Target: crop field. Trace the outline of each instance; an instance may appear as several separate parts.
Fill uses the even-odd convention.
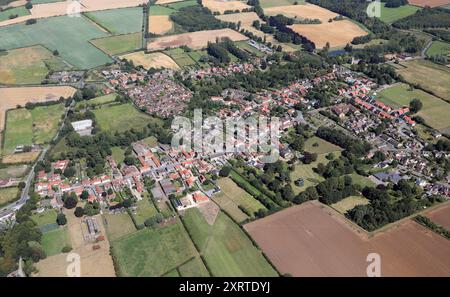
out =
[[[116,240],[128,234],[130,234],[136,231],[136,229],[128,213],[122,213],[120,214],[103,214],[102,217],[105,227],[107,234],[109,240],[112,241]]]
[[[161,276],[182,264],[191,258],[195,255],[195,248],[186,233],[180,222],[169,226],[157,229],[153,229],[147,228],[139,231],[115,241],[112,243],[113,253],[119,272],[119,276]]]
[[[433,93],[438,96],[450,102],[450,73],[447,67],[436,64],[429,61],[423,60],[403,62],[400,64],[406,68],[397,69],[397,73],[403,76],[406,81],[413,84],[419,84],[423,88],[428,91]]]
[[[342,148],[322,139],[318,137],[315,136],[306,140],[304,147],[304,150],[311,153],[322,154],[326,154],[328,153],[342,151]]]
[[[0,206],[7,204],[13,201],[18,198],[19,192],[19,191],[18,187],[9,187],[7,188],[0,188]]]
[[[0,11],[0,22],[11,19],[10,18],[10,16],[19,16],[17,17],[29,15],[30,13],[24,6],[20,6],[18,7],[17,7],[9,9],[2,11]]]
[[[282,6],[287,6],[294,5],[296,1],[299,5],[306,3],[305,2],[304,0],[265,0],[261,0],[259,1],[262,8],[268,8]]]
[[[446,56],[450,54],[450,43],[446,42],[438,41],[434,41],[429,49],[427,50],[426,54],[429,58],[430,57],[438,55]]]
[[[440,206],[428,212],[425,216],[429,218],[435,223],[442,226],[448,230],[450,230],[450,204]]]
[[[100,127],[103,131],[108,131],[112,133],[118,132],[122,132],[132,129],[130,128],[140,129],[144,127],[150,123],[159,123],[161,120],[156,119],[137,110],[133,105],[129,104],[122,104],[118,105],[113,105],[109,106],[105,105],[98,109],[93,110],[97,121]],[[112,122],[111,119],[116,119]]]
[[[209,9],[213,12],[218,12],[222,14],[226,11],[229,10],[235,11],[236,10],[242,11],[242,10],[247,8],[251,8],[252,7],[248,5],[243,2],[239,1],[230,1],[210,0],[202,0],[202,4],[203,6],[208,8]]]
[[[282,273],[289,273],[295,276],[366,276],[367,260],[367,255],[375,251],[381,255],[382,263],[381,276],[439,276],[450,275],[450,246],[447,240],[410,220],[401,221],[393,228],[370,236],[350,222],[340,214],[316,201],[311,201],[281,211],[267,217],[245,225],[246,229],[278,269]]]
[[[266,207],[253,197],[244,190],[239,187],[234,181],[227,177],[228,178],[222,178],[217,181],[218,185],[222,191],[214,196],[213,200],[219,204],[219,206],[229,213],[236,221],[241,222],[249,217],[238,208],[239,205],[243,207],[248,210],[251,215],[260,209],[266,209]]]
[[[260,251],[253,244],[243,231],[228,217],[224,213],[220,212],[212,226],[208,224],[197,208],[186,210],[183,220],[190,234],[192,239],[196,244],[204,258],[214,277],[215,276],[232,276],[236,277],[241,276],[277,276],[276,272],[265,259]]]
[[[107,30],[113,34],[123,34],[134,33],[142,31],[143,19],[143,7],[133,7],[131,8],[125,8],[109,10],[88,12],[84,14],[96,23],[103,28]]]
[[[153,34],[162,35],[163,35],[172,31],[173,29],[173,23],[168,15],[159,15],[157,16],[149,15],[149,27],[148,31]]]
[[[378,94],[378,99],[381,101],[395,108],[405,106],[409,106],[410,101],[415,98],[421,100],[423,107],[417,114],[417,115],[422,117],[428,125],[444,133],[450,133],[450,117],[447,116],[450,114],[450,104],[442,100],[423,91],[415,89],[411,92],[406,84],[400,84],[384,90]]]
[[[178,10],[185,7],[198,6],[198,2],[195,0],[188,0],[186,1],[176,2],[168,4],[166,5],[169,7],[173,9]]]
[[[171,58],[172,58],[175,63],[180,67],[188,67],[196,64],[196,61],[186,52],[183,49],[179,48],[169,49],[163,52]]]
[[[141,66],[148,70],[148,69],[153,68],[158,69],[163,68],[174,69],[176,70],[180,68],[174,60],[166,54],[159,52],[150,53],[146,54],[143,50],[139,52],[137,52],[121,56],[119,57],[133,62],[133,64],[137,66]]]
[[[380,16],[380,20],[387,23],[392,23],[396,21],[406,17],[413,14],[420,9],[419,7],[410,5],[406,5],[395,8],[384,7],[386,6],[382,4],[381,9]]]
[[[279,6],[267,8],[263,8],[266,15],[276,15],[281,14],[291,18],[308,19],[318,19],[322,21],[322,23],[327,23],[329,19],[338,16],[338,14],[326,9],[316,5],[310,4],[306,4],[302,5]]]
[[[171,7],[156,5],[152,5],[151,7],[150,5],[149,16],[168,16],[175,12],[175,9],[169,8]]]
[[[153,51],[164,50],[168,48],[176,48],[184,45],[189,47],[193,49],[200,49],[206,47],[208,42],[215,42],[217,38],[229,37],[231,40],[236,41],[249,39],[247,37],[233,30],[226,28],[228,29],[212,30],[200,31],[167,36],[151,39],[148,44],[148,50]]]
[[[25,174],[27,170],[27,166],[25,165],[19,165],[15,166],[11,166],[0,168],[0,179],[19,178],[23,177]]]
[[[48,257],[54,255],[61,253],[63,248],[67,245],[71,245],[68,237],[67,230],[65,227],[61,227],[58,229],[43,233],[41,242],[42,246]]]
[[[143,225],[146,220],[156,215],[158,212],[153,203],[148,199],[144,198],[136,203],[137,207],[136,214],[134,214],[134,217],[136,221],[137,225]]]
[[[134,33],[118,35],[91,40],[90,42],[98,48],[104,52],[109,55],[115,55],[128,52],[134,51],[142,48],[142,32]]]
[[[28,26],[24,24],[20,24],[4,27],[0,27],[0,34],[2,37],[0,40],[0,48],[6,49],[10,49],[29,46],[37,44],[41,44],[51,50],[57,50],[62,58],[75,67],[83,69],[91,68],[113,61],[105,54],[87,41],[96,38],[105,37],[106,33],[101,30],[85,18],[61,16],[52,18],[41,19],[34,25]]]
[[[241,26],[252,26],[253,22],[257,20],[260,20],[259,16],[254,12],[245,12],[241,13],[231,14],[220,15],[214,16],[218,19],[225,22],[229,22],[236,23],[241,22]]]
[[[335,209],[342,214],[344,214],[349,210],[353,209],[355,206],[360,205],[365,205],[370,203],[370,201],[364,197],[360,196],[349,196],[336,203],[332,204],[331,207]]]
[[[57,71],[69,68],[67,64],[62,59],[55,56],[47,49],[39,45],[29,47],[10,50],[4,52],[0,52],[0,84],[39,84],[43,81],[50,70]]]
[[[450,0],[408,0],[409,4],[418,6],[423,7],[427,6],[432,7],[444,6],[445,5],[450,4]]]

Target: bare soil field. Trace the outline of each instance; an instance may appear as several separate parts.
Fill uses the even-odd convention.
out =
[[[163,35],[173,30],[173,23],[170,19],[170,16],[165,15],[157,16],[149,15],[149,32],[154,34]]]
[[[30,163],[36,160],[41,152],[37,151],[39,152],[31,152],[16,154],[3,156],[2,161],[2,163],[7,164],[13,164]]]
[[[81,265],[81,277],[115,277],[115,272],[112,259],[109,253],[110,247],[109,241],[107,239],[95,244],[100,246],[100,249],[94,251],[92,247],[93,244],[85,241],[84,236],[87,231],[86,224],[82,223],[81,219],[74,216],[73,211],[66,211],[66,214],[68,222],[68,230],[71,244],[73,249],[71,253],[76,253],[80,255]],[[36,276],[47,277],[62,277],[67,276],[66,271],[68,263],[66,259],[68,254],[58,254],[37,263],[37,267],[39,271]],[[102,234],[106,236],[103,221],[100,215],[94,216]]]
[[[435,223],[444,227],[449,230],[450,230],[450,203],[445,206],[436,208],[427,213],[426,216],[430,219]]]
[[[215,42],[217,38],[222,38],[227,37],[234,41],[239,41],[248,39],[247,37],[231,29],[227,29],[199,31],[190,33],[186,33],[168,36],[161,37],[150,40],[147,47],[150,51],[155,51],[162,50],[170,48],[176,48],[184,45],[189,47],[193,49],[201,49],[207,46],[207,42]]]
[[[366,276],[366,270],[369,263],[366,260],[369,253],[378,253],[381,258],[381,276],[450,276],[450,242],[444,238],[410,220],[405,220],[384,231],[372,236],[349,221],[344,217],[328,207],[316,201],[312,201],[282,211],[246,225],[245,228],[275,265],[281,273],[289,273],[295,276]]]
[[[434,7],[443,6],[447,4],[450,4],[450,0],[408,0],[409,4],[418,6],[423,7],[427,6]]]
[[[354,23],[348,20],[342,20],[340,21],[336,21],[331,23],[325,22],[321,24],[310,24],[306,25],[300,24],[295,24],[291,26],[294,31],[306,37],[315,43],[316,48],[323,48],[328,41],[330,43],[330,47],[337,47],[344,46],[352,41],[354,37],[367,35],[367,32]]]
[[[5,120],[5,112],[9,109],[14,109],[19,105],[23,106],[29,102],[44,102],[57,100],[61,97],[67,98],[68,97],[73,96],[76,91],[73,87],[65,86],[46,86],[42,87],[27,87],[5,88],[0,88],[0,131],[4,130]]]
[[[147,69],[154,68],[158,69],[161,68],[176,69],[180,69],[180,68],[173,59],[166,55],[160,52],[146,54],[142,51],[133,53],[121,56],[120,57],[128,60],[133,61],[134,65],[140,65]]]
[[[243,9],[250,8],[250,6],[240,1],[234,1],[214,0],[203,0],[202,3],[203,6],[208,8],[209,9],[213,12],[218,12],[222,14],[227,10],[233,10],[233,11],[237,10],[242,11]]]
[[[339,15],[319,6],[311,4],[305,4],[303,5],[294,5],[274,7],[264,9],[265,14],[270,15],[274,15],[281,14],[291,18],[308,19],[318,19],[322,21],[322,23],[328,22],[329,19]]]

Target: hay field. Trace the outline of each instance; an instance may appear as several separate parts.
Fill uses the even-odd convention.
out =
[[[306,4],[302,5],[296,5],[282,6],[266,8],[264,10],[265,14],[270,15],[274,15],[281,14],[285,16],[293,18],[306,19],[306,18],[311,19],[318,19],[322,21],[322,23],[328,22],[329,19],[338,16],[338,14],[326,9],[316,5],[310,4]]]
[[[153,15],[149,15],[149,33],[160,35],[163,35],[173,30],[173,23],[168,15],[156,15],[158,16]]]
[[[427,6],[434,7],[443,6],[449,4],[450,4],[450,0],[408,0],[409,4],[418,6],[423,7]]]
[[[230,14],[214,16],[218,19],[225,22],[229,22],[236,23],[241,22],[241,27],[248,26],[252,26],[253,22],[257,20],[261,21],[258,15],[254,12],[242,12],[244,13]]]
[[[248,5],[243,2],[239,1],[235,1],[207,0],[203,0],[202,3],[203,6],[208,8],[209,9],[213,12],[218,12],[222,14],[226,11],[229,10],[233,10],[233,11],[237,10],[242,11],[242,10],[247,8],[251,8],[252,7]]]
[[[176,70],[180,68],[173,59],[166,55],[160,52],[146,54],[142,51],[133,53],[121,56],[119,57],[133,62],[137,66],[142,66],[146,69],[155,68],[157,69],[162,68],[174,69]]]
[[[169,48],[176,48],[184,45],[189,47],[193,49],[200,49],[206,47],[208,42],[215,42],[217,38],[222,38],[227,37],[234,41],[245,40],[249,38],[231,29],[227,29],[213,30],[208,30],[174,35],[157,38],[150,40],[147,46],[148,50],[153,51],[163,50]]]

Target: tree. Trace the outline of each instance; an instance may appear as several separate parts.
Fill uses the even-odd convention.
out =
[[[65,195],[67,196],[63,197],[64,207],[68,209],[70,209],[75,208],[78,202],[78,200],[77,195],[73,192],[69,195]]]
[[[67,224],[67,220],[65,215],[63,213],[59,213],[57,216],[57,220],[56,221],[58,225],[62,226]]]
[[[79,218],[83,216],[84,214],[84,209],[81,207],[76,207],[75,212],[74,211],[75,216]]]
[[[413,113],[417,113],[418,112],[422,109],[423,105],[423,102],[422,104],[421,100],[414,98],[416,99],[411,100],[409,107],[411,112]]]
[[[232,169],[230,169],[232,168],[228,166],[225,166],[219,171],[219,175],[222,177],[228,177]]]
[[[63,173],[66,178],[70,178],[74,176],[76,173],[76,171],[74,167],[69,167],[65,169],[64,172],[65,173]]]
[[[80,196],[80,197],[82,200],[86,200],[89,196],[89,192],[85,190],[83,190],[83,191]]]

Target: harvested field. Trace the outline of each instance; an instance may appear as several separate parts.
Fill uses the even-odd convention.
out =
[[[427,6],[434,7],[442,6],[450,4],[450,0],[408,0],[409,4],[418,6],[423,7]]]
[[[264,251],[281,273],[289,273],[295,276],[366,276],[366,269],[369,264],[366,260],[369,253],[378,253],[381,258],[381,276],[448,276],[450,272],[450,242],[442,237],[410,220],[401,221],[387,231],[380,232],[370,238],[367,233],[348,221],[341,215],[316,201],[312,201],[279,212],[273,215],[245,225],[246,229]]]
[[[129,54],[119,57],[131,61],[133,61],[134,65],[138,66],[138,65],[142,66],[146,69],[155,68],[157,69],[162,68],[174,69],[176,70],[180,68],[174,60],[168,56],[160,52],[145,54],[143,51]]]
[[[12,164],[29,163],[34,162],[37,158],[41,152],[37,151],[39,152],[31,152],[16,154],[11,155],[7,155],[2,158],[2,163],[7,164]]]
[[[305,4],[303,5],[294,5],[274,7],[264,9],[265,14],[270,15],[274,15],[281,14],[285,16],[293,18],[306,19],[318,19],[322,21],[322,23],[327,23],[329,19],[338,16],[338,14],[326,9],[316,5],[310,4]]]
[[[344,46],[352,41],[355,37],[367,35],[367,32],[351,21],[347,20],[343,20],[330,23],[314,24],[310,25],[296,24],[290,26],[294,31],[306,37],[315,43],[316,48],[323,48],[328,41],[331,47],[337,47]]]
[[[216,18],[222,21],[236,23],[241,22],[241,26],[252,26],[253,22],[257,20],[260,20],[259,16],[254,12],[245,12],[243,13],[232,14],[220,15],[216,16]]]
[[[218,12],[222,14],[226,11],[229,10],[233,10],[233,11],[237,10],[242,11],[242,10],[247,8],[251,8],[252,7],[248,5],[243,2],[239,1],[233,1],[213,0],[203,0],[202,3],[203,6],[208,8],[209,9],[213,12]]]
[[[156,4],[160,5],[158,4],[167,4],[171,3],[180,2],[184,0],[157,0],[156,3]]]
[[[186,33],[168,36],[153,39],[148,43],[147,47],[150,51],[154,51],[163,50],[169,48],[176,48],[184,45],[194,49],[200,49],[206,47],[208,42],[215,42],[216,38],[220,38],[227,37],[234,41],[245,40],[249,38],[231,29],[225,29],[215,30],[197,31],[199,32]]]
[[[436,208],[428,212],[427,211],[426,217],[430,218],[433,222],[437,224],[442,226],[448,230],[450,230],[450,204],[447,204],[447,205],[439,207]]]
[[[170,19],[170,16],[166,15],[157,16],[151,15],[149,15],[149,32],[153,34],[162,35],[163,35],[173,30],[173,23]]]

